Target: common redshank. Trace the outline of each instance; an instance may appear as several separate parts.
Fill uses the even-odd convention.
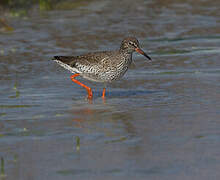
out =
[[[61,66],[75,74],[71,75],[71,80],[77,84],[85,88],[88,92],[88,99],[92,99],[93,96],[91,88],[87,86],[75,79],[77,76],[81,76],[86,79],[97,82],[109,83],[116,80],[120,79],[125,73],[128,69],[132,61],[132,53],[135,51],[143,55],[151,61],[151,59],[144,51],[140,49],[138,40],[134,37],[126,37],[122,42],[119,50],[111,51],[106,51],[90,53],[84,55],[76,56],[54,56],[54,60]],[[102,97],[104,100],[105,96],[106,88],[103,88]]]

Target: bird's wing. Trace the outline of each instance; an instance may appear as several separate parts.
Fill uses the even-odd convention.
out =
[[[54,59],[52,60],[58,61],[59,63],[59,61],[63,63],[72,67],[74,67],[76,62],[77,58],[73,56],[54,56]]]
[[[110,56],[111,57],[114,52],[104,51],[100,52],[90,53],[84,55],[78,56],[54,56],[55,61],[60,61],[65,64],[69,66],[74,67],[78,65],[85,66],[97,65],[102,63],[103,61],[104,60],[108,60]]]
[[[81,65],[97,65],[102,64],[104,60],[108,60],[111,57],[112,53],[107,51],[102,51],[104,52],[100,52],[90,53],[85,55],[79,56],[77,56],[77,63],[79,63]]]

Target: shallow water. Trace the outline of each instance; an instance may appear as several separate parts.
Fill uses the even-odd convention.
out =
[[[142,1],[100,1],[95,0],[86,2],[82,1],[58,3],[48,10],[40,10],[35,6],[27,8],[24,14],[13,14],[6,8],[0,14],[13,29],[9,33],[4,26],[0,27],[0,133],[1,179],[54,179],[135,179],[173,179],[177,180],[190,179],[219,179],[220,151],[220,60],[220,16],[219,12],[220,2],[216,0],[196,1]],[[86,100],[86,91],[77,85],[72,83],[69,77],[71,74],[50,60],[55,55],[76,55],[99,50],[109,50],[118,48],[124,36],[133,35],[139,39],[141,46],[152,58],[154,62],[149,62],[142,55],[133,54],[134,64],[120,81],[108,85],[106,101],[102,101],[101,95],[103,86],[100,84],[85,82],[94,89],[94,98],[92,103]]]

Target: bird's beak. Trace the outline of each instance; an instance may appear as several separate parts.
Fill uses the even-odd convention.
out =
[[[143,55],[150,60],[152,60],[144,51],[139,48],[136,48],[135,51]]]

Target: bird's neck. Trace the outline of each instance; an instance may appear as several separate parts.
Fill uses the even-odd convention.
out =
[[[120,53],[125,55],[126,56],[127,56],[130,55],[128,56],[132,55],[133,51],[129,51],[128,49],[125,49],[121,47],[119,51]]]
[[[131,65],[132,59],[132,53],[134,52],[131,52],[123,50],[120,49],[119,51],[122,57],[123,57],[122,60],[123,58],[123,63],[125,63],[129,65],[130,63]]]

